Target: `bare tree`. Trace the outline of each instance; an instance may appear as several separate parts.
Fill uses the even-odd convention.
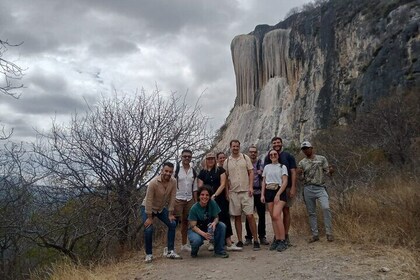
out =
[[[383,150],[390,162],[397,167],[404,167],[408,164],[413,163],[413,160],[417,160],[417,157],[413,155],[413,148],[412,141],[420,137],[420,121],[418,117],[420,114],[420,99],[418,89],[408,93],[395,93],[390,96],[379,101],[375,107],[371,111],[359,118],[355,125],[358,129],[355,131],[363,144],[375,147]]]
[[[23,78],[23,69],[19,66],[13,62],[7,59],[3,58],[9,47],[16,47],[22,44],[11,44],[7,41],[0,40],[0,74],[4,75],[0,85],[0,93],[6,94],[15,98],[19,98],[20,94],[19,89],[23,88],[23,84],[19,81]]]
[[[338,194],[341,204],[345,204],[345,196],[356,188],[368,187],[375,181],[381,178],[384,173],[389,174],[403,170],[408,173],[418,172],[418,164],[419,152],[416,141],[420,138],[420,122],[418,116],[420,112],[420,98],[416,90],[404,94],[396,93],[381,100],[368,112],[359,114],[356,120],[349,126],[332,128],[319,133],[314,139],[317,149],[329,159],[329,163],[335,165],[336,172],[331,183]]]
[[[0,279],[18,279],[22,272],[27,272],[28,264],[23,257],[30,248],[28,242],[25,238],[24,230],[29,221],[30,211],[32,200],[32,195],[30,188],[37,179],[34,166],[31,161],[30,156],[21,144],[8,142],[0,147]]]
[[[50,183],[68,193],[72,200],[78,199],[78,205],[84,205],[83,210],[97,215],[99,208],[108,222],[106,230],[104,223],[100,223],[104,235],[116,237],[120,245],[125,246],[130,239],[139,230],[138,205],[140,197],[139,192],[157,172],[164,161],[174,159],[177,152],[181,149],[187,147],[196,151],[203,150],[209,146],[212,138],[206,131],[207,118],[202,115],[198,104],[187,105],[186,96],[178,97],[173,93],[166,98],[157,90],[150,94],[143,91],[136,93],[133,98],[115,96],[111,98],[102,98],[97,105],[89,107],[85,115],[74,115],[69,126],[64,126],[54,123],[50,133],[41,135],[40,141],[34,147],[39,163],[49,175]],[[78,236],[86,236],[93,233],[92,229],[76,226],[77,222],[65,227],[73,229],[61,237],[76,240]],[[62,247],[63,251],[72,249],[61,238],[61,242],[55,241],[49,243]],[[82,200],[96,201],[96,204],[83,204]],[[42,232],[38,229],[38,237]]]

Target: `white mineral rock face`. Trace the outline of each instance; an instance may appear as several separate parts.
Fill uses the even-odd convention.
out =
[[[412,90],[420,85],[420,50],[420,40],[419,29],[420,7],[414,3],[400,4],[387,13],[376,19],[371,7],[362,2],[351,2],[332,5],[328,4],[309,13],[301,13],[274,26],[260,25],[250,34],[237,36],[232,40],[231,49],[236,79],[236,98],[234,107],[226,122],[215,149],[227,151],[231,139],[240,139],[243,150],[255,143],[259,149],[265,151],[270,147],[270,139],[275,136],[283,137],[285,146],[293,144],[297,146],[304,139],[310,139],[317,131],[333,126],[345,126],[352,122],[359,112],[367,111],[380,98],[397,91]],[[383,1],[381,11],[386,12],[389,6]],[[346,5],[350,5],[358,13],[352,14]]]

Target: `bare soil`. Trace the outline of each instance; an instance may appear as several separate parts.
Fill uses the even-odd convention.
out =
[[[413,263],[414,259],[410,257],[412,253],[406,250],[387,247],[379,247],[348,244],[339,239],[333,242],[327,242],[325,237],[321,236],[321,240],[311,244],[306,243],[308,236],[291,236],[292,247],[283,252],[269,251],[269,246],[261,246],[261,251],[253,251],[251,246],[245,246],[243,252],[229,252],[229,258],[223,259],[212,257],[213,253],[207,250],[206,243],[201,247],[197,258],[191,258],[188,252],[177,252],[184,258],[180,260],[170,260],[162,256],[164,244],[157,244],[154,248],[154,261],[148,265],[144,263],[144,252],[141,252],[122,267],[118,268],[116,279],[245,279],[419,279],[420,273],[416,271],[417,265]],[[272,228],[267,214],[267,238],[272,239]],[[176,248],[179,249],[179,241],[180,233],[177,232]],[[235,241],[236,234],[232,237]]]

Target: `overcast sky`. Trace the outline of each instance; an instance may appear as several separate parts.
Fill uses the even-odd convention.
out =
[[[35,135],[34,129],[49,129],[53,118],[61,122],[68,122],[72,113],[84,110],[86,100],[92,104],[102,95],[110,94],[114,88],[120,93],[131,94],[141,87],[150,92],[157,86],[164,92],[188,93],[192,100],[204,92],[201,102],[204,113],[210,117],[213,129],[218,129],[223,123],[233,105],[236,94],[234,73],[230,50],[230,44],[235,35],[251,33],[258,24],[273,25],[283,20],[289,9],[311,1],[297,0],[224,0],[86,0],[0,0],[0,39],[15,43],[24,42],[21,46],[11,49],[2,56],[26,69],[23,81],[25,87],[19,100],[0,95],[0,122],[8,128],[14,128],[14,140],[31,140]]]

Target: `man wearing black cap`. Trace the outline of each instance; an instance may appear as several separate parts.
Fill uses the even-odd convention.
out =
[[[316,200],[318,199],[321,205],[323,212],[324,222],[326,231],[327,239],[330,242],[334,240],[332,233],[332,221],[331,212],[329,206],[329,197],[325,185],[325,175],[331,176],[334,171],[332,167],[328,165],[327,159],[323,156],[317,155],[313,152],[313,147],[311,143],[305,140],[301,145],[301,149],[306,157],[299,162],[297,171],[304,183],[304,198],[309,218],[309,222],[312,234],[312,236],[309,240],[310,243],[319,241],[319,236],[317,224],[316,209]]]

